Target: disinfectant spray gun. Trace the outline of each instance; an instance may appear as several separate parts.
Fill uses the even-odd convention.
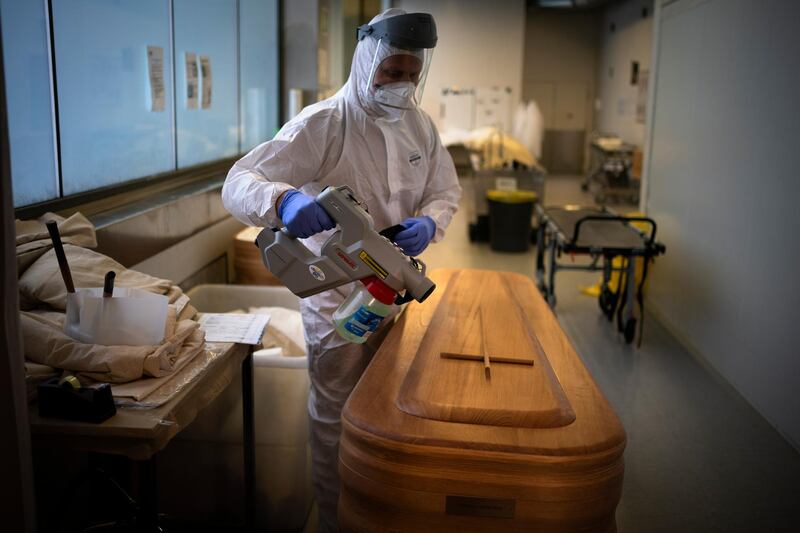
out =
[[[421,303],[434,291],[435,285],[426,275],[426,265],[420,260],[406,256],[391,240],[403,227],[397,224],[378,233],[374,228],[373,219],[348,187],[327,187],[315,199],[339,227],[323,245],[319,256],[315,255],[300,241],[289,233],[286,228],[266,228],[257,236],[256,243],[260,249],[265,266],[297,296],[305,297],[355,281],[362,281],[363,287],[358,287],[333,315],[334,321],[341,335],[354,342],[363,342],[389,312],[392,304],[400,305],[414,299]]]

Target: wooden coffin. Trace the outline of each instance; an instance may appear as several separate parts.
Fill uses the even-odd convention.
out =
[[[339,505],[339,521],[344,531],[373,532],[474,531],[615,532],[615,509],[621,495],[625,433],[620,422],[580,360],[530,278],[518,274],[473,270],[437,270],[431,275],[438,288],[424,304],[411,303],[384,342],[344,408],[339,466],[342,484]]]
[[[237,284],[253,285],[265,285],[269,286],[282,285],[279,279],[264,267],[259,248],[254,245],[256,238],[263,228],[249,227],[242,230],[236,235],[234,243],[234,265],[235,279]]]

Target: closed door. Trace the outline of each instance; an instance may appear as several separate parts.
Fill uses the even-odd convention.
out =
[[[545,133],[540,162],[551,173],[573,174],[582,172],[583,165],[589,101],[589,86],[584,82],[536,81],[527,81],[525,87],[526,97],[536,101],[540,108],[544,119]]]
[[[555,96],[555,101],[554,120],[552,129],[563,130],[585,130],[586,124],[586,113],[588,89],[586,82],[558,82],[556,87]]]

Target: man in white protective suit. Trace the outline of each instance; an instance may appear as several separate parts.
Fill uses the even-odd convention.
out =
[[[273,140],[261,144],[236,163],[230,171],[222,191],[223,204],[240,221],[256,227],[285,227],[316,254],[331,234],[335,224],[314,199],[326,186],[349,186],[360,201],[366,204],[378,230],[402,223],[404,229],[393,238],[406,255],[417,256],[432,241],[440,241],[455,211],[461,194],[453,162],[440,140],[431,118],[418,107],[437,34],[432,16],[422,13],[408,14],[398,9],[389,9],[359,29],[357,44],[348,81],[333,97],[308,107],[282,128]],[[341,410],[376,349],[370,342],[363,345],[348,343],[336,333],[331,315],[355,287],[352,283],[301,300],[301,307],[308,351],[311,388],[309,402],[313,479],[320,520],[320,531],[335,531],[339,490],[338,455]]]

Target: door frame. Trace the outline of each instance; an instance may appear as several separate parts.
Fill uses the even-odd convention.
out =
[[[3,520],[3,529],[8,531],[35,532],[35,504],[30,431],[21,334],[20,330],[13,200],[12,192],[5,84],[5,76],[2,47],[2,32],[0,28],[0,227],[3,236],[0,293],[0,317],[3,329],[0,335],[0,425],[3,429],[0,433],[0,477],[3,481],[4,495],[0,500],[0,516]]]

